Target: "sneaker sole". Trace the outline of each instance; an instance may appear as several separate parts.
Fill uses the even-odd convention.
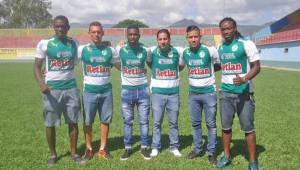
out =
[[[150,157],[146,157],[141,153],[140,153],[144,160],[151,160],[151,155]]]
[[[121,161],[125,161],[129,159],[128,158],[120,158]]]

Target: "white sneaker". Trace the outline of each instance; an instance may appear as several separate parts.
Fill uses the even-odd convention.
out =
[[[152,149],[150,156],[153,157],[159,156],[158,155],[159,152],[158,149]]]
[[[182,155],[178,149],[175,149],[171,150],[171,151],[175,157],[181,157]]]

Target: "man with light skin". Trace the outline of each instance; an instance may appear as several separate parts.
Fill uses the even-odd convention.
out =
[[[241,130],[244,131],[249,154],[249,170],[258,170],[259,168],[255,155],[256,151],[256,138],[254,126],[254,113],[255,107],[253,97],[253,85],[251,80],[260,72],[260,63],[258,51],[255,45],[252,41],[243,39],[237,30],[237,25],[235,20],[229,17],[220,20],[219,25],[224,42],[220,46],[218,49],[222,68],[222,78],[220,98],[221,112],[222,134],[224,152],[224,156],[218,161],[217,166],[219,168],[223,168],[231,164],[231,160],[230,145],[232,137],[232,126],[235,113],[238,115],[240,122]]]
[[[189,83],[189,105],[192,124],[193,130],[193,137],[195,148],[188,154],[187,159],[193,159],[203,154],[202,141],[202,111],[204,111],[205,116],[206,126],[208,130],[208,142],[207,146],[208,156],[209,162],[214,165],[216,164],[216,150],[217,138],[216,120],[217,100],[215,79],[214,72],[215,69],[221,69],[218,67],[220,63],[219,58],[217,51],[214,47],[209,47],[205,45],[200,43],[201,38],[200,29],[196,26],[191,26],[187,27],[187,34],[186,38],[190,46],[184,50],[183,55],[183,59],[181,65],[187,65],[188,69]]]
[[[77,42],[66,36],[70,27],[68,20],[65,16],[60,15],[54,18],[53,26],[55,33],[53,37],[46,39],[40,41],[37,46],[37,52],[34,65],[34,74],[37,82],[43,95],[43,104],[44,122],[46,129],[46,136],[51,155],[50,159],[47,162],[49,166],[53,166],[57,162],[58,158],[56,150],[56,134],[55,127],[59,126],[61,122],[60,121],[61,114],[63,113],[65,121],[68,125],[69,131],[71,159],[78,164],[82,164],[85,163],[76,152],[78,136],[78,124],[80,116],[80,102],[79,91],[76,84],[74,69],[77,59]],[[44,60],[45,62],[45,76],[43,75],[42,68]]]
[[[89,33],[91,42],[87,44],[80,46],[78,50],[78,57],[82,60],[82,65],[84,78],[83,99],[84,121],[84,130],[86,145],[86,150],[83,158],[87,160],[91,159],[94,155],[92,145],[92,125],[94,121],[97,110],[101,121],[100,125],[101,133],[101,142],[99,150],[97,154],[99,158],[111,159],[113,158],[108,151],[107,145],[107,141],[109,128],[109,124],[111,123],[113,114],[113,105],[112,86],[110,80],[111,76],[110,71],[114,63],[115,51],[113,48],[108,47],[102,43],[102,38],[104,34],[104,30],[100,22],[95,21],[90,24],[89,29]]]

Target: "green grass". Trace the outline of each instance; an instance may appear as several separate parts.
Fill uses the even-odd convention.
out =
[[[1,79],[0,90],[0,146],[1,150],[0,163],[0,169],[47,169],[46,160],[48,159],[49,153],[45,138],[42,111],[41,95],[33,76],[32,63],[0,63],[0,75]],[[281,71],[270,69],[262,69],[260,75],[255,79],[256,91],[256,105],[255,122],[257,134],[257,151],[261,169],[272,170],[282,169],[289,170],[299,169],[300,165],[299,159],[300,151],[300,106],[299,102],[300,96],[300,86],[298,85],[300,81],[300,72]],[[135,118],[134,131],[134,153],[130,159],[126,161],[120,161],[119,159],[123,151],[123,144],[122,119],[120,115],[120,76],[119,72],[113,69],[114,111],[114,116],[109,135],[109,149],[115,159],[110,161],[95,158],[84,165],[80,166],[75,165],[70,159],[69,154],[69,144],[67,134],[67,127],[64,123],[57,131],[57,149],[60,159],[53,169],[174,169],[215,169],[208,164],[207,155],[195,160],[187,160],[183,158],[176,158],[172,156],[168,150],[168,137],[167,118],[164,119],[162,140],[163,144],[162,153],[156,158],[149,161],[143,160],[139,153],[139,132],[137,122]],[[183,155],[187,155],[192,148],[192,131],[188,109],[187,96],[187,79],[186,70],[181,75],[181,105],[179,121],[181,148]],[[246,169],[248,165],[247,158],[247,153],[244,140],[244,134],[240,131],[238,119],[235,118],[233,132],[233,146],[232,150],[233,164],[227,169]],[[80,126],[80,135],[78,143],[78,150],[82,155],[85,147],[81,121]],[[217,115],[218,135],[218,156],[222,155],[222,148],[220,134],[220,118],[219,111]],[[94,148],[98,150],[99,140],[98,122],[94,126]],[[76,67],[78,84],[81,86],[81,72],[80,67]],[[207,132],[204,125],[204,138],[207,139]]]

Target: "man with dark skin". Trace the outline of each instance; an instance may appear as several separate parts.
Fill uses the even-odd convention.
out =
[[[237,26],[235,20],[231,18],[225,18],[220,21],[219,25],[224,41],[218,49],[218,52],[220,57],[222,72],[222,79],[220,99],[221,111],[222,133],[224,152],[224,156],[217,162],[217,167],[223,168],[231,163],[230,150],[230,145],[232,137],[232,126],[234,115],[236,112],[240,120],[241,129],[245,132],[246,141],[249,153],[249,170],[255,170],[259,169],[257,160],[255,156],[256,152],[256,137],[254,129],[254,109],[255,109],[253,97],[253,85],[251,80],[260,72],[260,64],[258,51],[255,45],[252,41],[243,39],[237,30]]]
[[[77,43],[66,35],[70,27],[68,20],[65,16],[60,15],[54,18],[53,27],[55,32],[54,36],[48,39],[41,40],[37,46],[37,52],[34,65],[34,74],[37,82],[43,95],[43,102],[44,122],[46,129],[46,137],[51,155],[50,159],[48,161],[48,165],[51,166],[57,162],[58,158],[56,150],[56,136],[55,127],[59,126],[61,114],[63,113],[65,121],[68,125],[69,131],[70,145],[71,159],[80,164],[84,163],[76,152],[78,136],[78,125],[80,114],[80,103],[79,90],[77,89],[74,71],[74,65],[76,64],[77,56]],[[45,62],[45,76],[43,75],[42,68],[44,60]]]
[[[140,131],[141,148],[140,152],[142,156],[145,160],[151,159],[150,155],[147,150],[148,144],[149,115],[150,109],[150,104],[149,91],[147,77],[147,71],[145,65],[148,54],[147,49],[143,45],[139,43],[140,33],[138,27],[133,26],[127,28],[127,44],[121,48],[117,48],[117,53],[119,57],[119,62],[116,62],[115,67],[121,71],[121,81],[122,86],[121,95],[121,109],[124,125],[124,139],[125,151],[120,159],[123,160],[127,160],[131,155],[133,151],[132,146],[133,142],[133,138],[132,134],[133,132],[134,114],[134,107],[136,106],[138,111],[138,115]]]

